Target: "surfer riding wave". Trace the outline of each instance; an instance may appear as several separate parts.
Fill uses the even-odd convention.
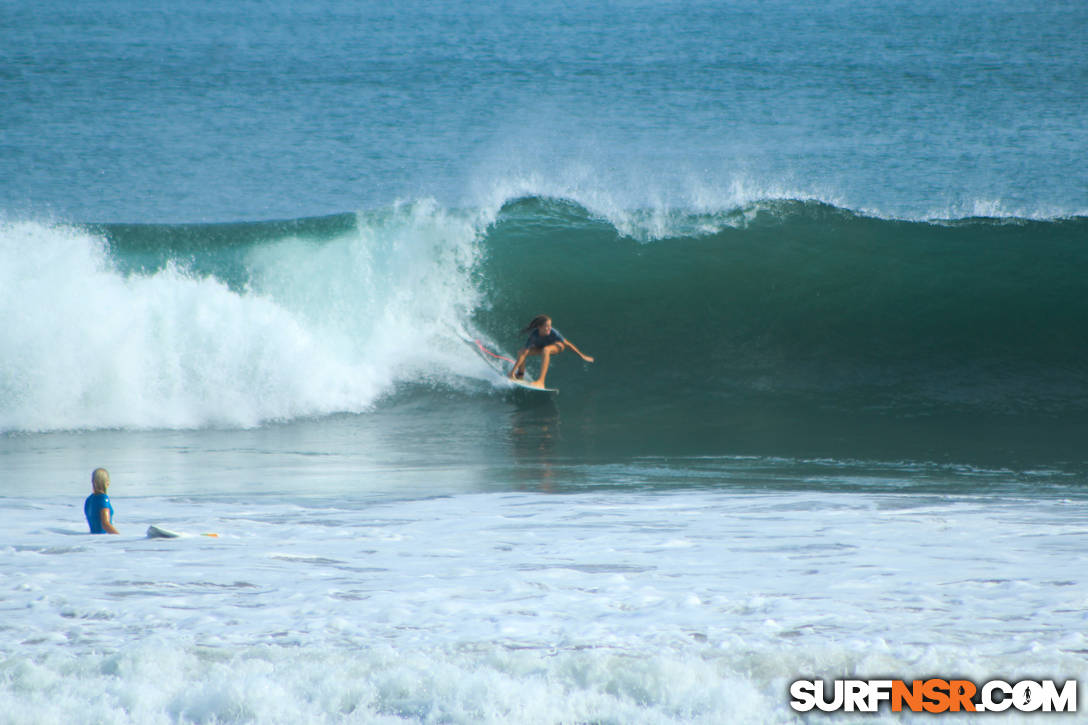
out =
[[[593,362],[595,358],[583,354],[571,341],[566,339],[560,332],[552,327],[552,319],[546,315],[538,315],[521,331],[530,333],[522,349],[518,351],[517,359],[508,376],[512,379],[524,379],[526,359],[530,356],[541,356],[541,368],[537,380],[527,384],[544,389],[551,356],[558,354],[567,349],[572,350],[586,362]]]

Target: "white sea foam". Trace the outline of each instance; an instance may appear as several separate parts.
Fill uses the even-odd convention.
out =
[[[1039,202],[1029,205],[1021,203],[1012,203],[1000,198],[979,197],[981,198],[968,198],[940,207],[934,207],[922,216],[926,219],[953,220],[978,217],[982,218],[1007,219],[1049,220],[1088,215],[1088,206],[1076,207],[1065,207]]]
[[[175,501],[158,497],[128,499],[114,496],[121,537],[58,534],[57,522],[77,527],[82,513],[70,500],[52,499],[11,507],[0,548],[0,599],[5,603],[0,638],[0,709],[20,722],[520,722],[791,722],[787,684],[798,677],[964,676],[971,679],[1088,676],[1082,615],[1086,602],[1074,562],[1088,542],[1088,521],[1081,503],[1038,500],[841,494],[703,492],[548,495],[533,493],[471,494],[419,500],[286,502],[278,497]],[[141,530],[152,520],[193,534],[214,529],[220,538],[143,539]]]
[[[253,426],[268,420],[366,409],[400,380],[432,370],[441,375],[474,373],[450,354],[451,327],[462,322],[478,300],[469,275],[474,262],[478,220],[461,218],[427,203],[399,206],[383,217],[365,219],[356,232],[322,244],[290,239],[255,246],[246,261],[251,281],[246,290],[237,291],[215,277],[200,277],[172,263],[154,274],[123,274],[113,265],[102,237],[69,227],[22,221],[0,225],[0,318],[5,319],[5,344],[0,352],[0,430],[43,430],[115,427]]]

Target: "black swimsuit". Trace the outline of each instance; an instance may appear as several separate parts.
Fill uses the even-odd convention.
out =
[[[565,341],[559,331],[553,328],[547,336],[541,337],[538,328],[534,328],[530,333],[524,347],[527,349],[539,349],[555,343]]]

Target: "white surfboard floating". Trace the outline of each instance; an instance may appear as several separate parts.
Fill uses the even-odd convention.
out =
[[[174,531],[157,525],[152,525],[148,527],[146,534],[147,538],[187,538],[197,535]],[[217,538],[219,534],[213,533],[202,533],[201,536]]]

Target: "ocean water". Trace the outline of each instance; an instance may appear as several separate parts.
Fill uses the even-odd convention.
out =
[[[0,543],[0,723],[522,722],[527,723],[799,722],[787,690],[793,679],[966,677],[973,680],[1088,679],[1088,296],[1088,45],[1088,8],[1075,2],[469,4],[285,3],[0,3],[0,500],[7,514]],[[522,344],[521,326],[542,311],[595,362],[559,355],[547,376],[559,396],[512,391],[464,338],[510,354]],[[89,537],[81,508],[95,466],[109,468],[119,537]],[[177,540],[146,539],[150,523],[187,533]]]

